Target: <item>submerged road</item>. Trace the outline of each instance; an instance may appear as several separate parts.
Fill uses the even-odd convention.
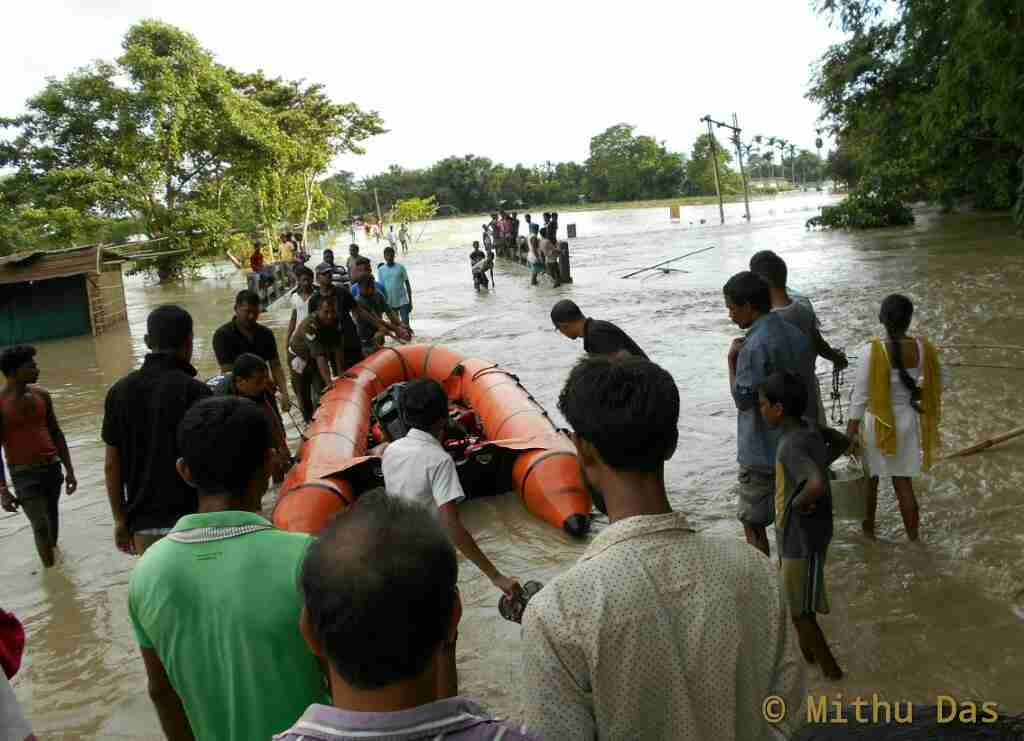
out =
[[[461,353],[494,361],[515,372],[561,425],[555,402],[563,380],[583,350],[554,331],[547,314],[558,298],[573,298],[587,314],[616,322],[677,379],[681,393],[680,447],[667,469],[672,502],[701,530],[741,539],[732,489],[735,473],[735,414],[727,389],[726,350],[738,330],[728,321],[720,286],[759,249],[777,250],[789,264],[790,284],[813,299],[828,341],[855,354],[857,345],[878,332],[877,305],[894,290],[910,294],[918,309],[912,329],[940,344],[1024,345],[1024,323],[1015,286],[1024,285],[1024,254],[1005,217],[924,213],[913,228],[850,234],[807,232],[803,224],[827,198],[818,194],[754,202],[752,225],[741,223],[742,204],[728,205],[726,227],[692,226],[702,218],[717,221],[717,207],[684,208],[682,223],[670,224],[667,208],[560,214],[561,231],[574,222],[581,238],[572,241],[573,286],[530,288],[528,269],[499,261],[491,292],[474,293],[467,260],[472,239],[479,239],[480,218],[435,222],[405,260],[414,289],[413,326],[420,339],[448,343]],[[933,704],[936,694],[1000,703],[1009,711],[1024,712],[1024,548],[1023,468],[1019,441],[961,461],[944,463],[916,485],[922,509],[921,543],[907,544],[889,483],[881,487],[877,543],[864,540],[856,523],[838,521],[826,571],[833,613],[820,620],[847,678],[829,685],[810,673],[813,690]],[[27,654],[14,686],[41,738],[161,738],[127,616],[126,589],[134,559],[115,551],[103,480],[103,448],[98,442],[104,395],[110,384],[141,362],[146,313],[158,304],[172,302],[186,306],[196,319],[196,364],[204,378],[217,372],[210,343],[214,329],[230,317],[234,294],[244,283],[242,275],[225,264],[182,286],[153,286],[138,278],[126,279],[130,322],[111,334],[40,343],[38,362],[72,447],[80,491],[62,500],[61,563],[47,574],[40,571],[24,515],[0,515],[2,604],[26,622]],[[461,561],[460,587],[466,608],[457,649],[462,691],[503,715],[517,715],[519,628],[497,615],[498,592],[467,562]],[[532,518],[513,495],[468,503],[463,517],[483,548],[505,573],[546,582],[573,563],[587,546]],[[944,401],[944,447],[950,451],[1017,426],[1024,410],[1019,372],[988,368],[955,368]],[[944,360],[1018,366],[1020,358],[997,349],[950,351]],[[621,280],[615,276],[714,244],[716,248],[670,265],[680,271]],[[263,316],[282,341],[289,314],[282,307]],[[379,262],[384,245],[359,237],[363,252]],[[347,231],[335,251],[344,255]]]

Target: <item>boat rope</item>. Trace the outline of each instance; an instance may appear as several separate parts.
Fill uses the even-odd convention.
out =
[[[290,407],[288,411],[289,416],[302,441],[306,441],[308,439],[306,433],[308,427],[304,422],[300,423],[294,416],[294,408]]]
[[[398,356],[402,367],[403,379],[406,381],[412,380],[409,373],[409,369],[405,359],[402,353],[392,346],[385,345],[379,349],[385,350],[389,350]]]
[[[567,455],[575,457],[575,453],[562,450],[547,450],[532,460],[524,473],[520,485],[520,490],[525,493],[528,479],[538,464],[553,457]]]
[[[504,375],[512,380],[518,388],[522,390],[526,396],[527,400],[536,406],[539,412],[557,432],[558,428],[550,418],[549,414],[545,408],[522,384],[519,377],[515,374],[503,369],[499,368],[498,363],[479,370],[472,375],[471,380],[475,381],[484,376],[493,373]],[[515,412],[512,416],[522,412]],[[502,426],[508,418],[501,423]]]
[[[980,368],[1007,370],[1024,370],[1024,366],[993,365],[985,364],[965,363],[954,362],[943,364],[947,367],[957,367]]]
[[[498,364],[496,363],[479,370],[471,376],[471,381],[476,381],[479,377],[483,375],[487,372],[498,368]],[[506,371],[498,371],[504,373]]]
[[[841,392],[845,382],[845,369],[841,369],[837,366],[833,364],[832,377],[832,384],[830,396],[831,402],[830,418],[832,423],[840,426],[844,423],[843,412],[843,405]],[[843,348],[839,348],[838,353],[843,354]]]

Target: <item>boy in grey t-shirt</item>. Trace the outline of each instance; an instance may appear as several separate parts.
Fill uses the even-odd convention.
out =
[[[849,439],[831,428],[817,429],[801,420],[807,405],[807,391],[803,379],[791,371],[770,375],[759,389],[760,412],[768,426],[784,431],[776,452],[776,531],[783,591],[787,599],[801,649],[808,662],[820,664],[826,679],[842,678],[842,671],[831,652],[816,619],[816,613],[830,613],[824,581],[824,566],[827,549],[833,533],[832,502],[827,467],[849,447]]]

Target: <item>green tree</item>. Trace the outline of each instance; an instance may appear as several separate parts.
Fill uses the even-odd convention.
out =
[[[590,154],[587,165],[590,174],[591,194],[594,199],[619,201],[673,196],[678,194],[685,176],[683,157],[666,149],[663,142],[659,142],[652,137],[633,135],[635,127],[628,124],[617,124],[591,139]]]
[[[825,175],[848,188],[852,188],[858,184],[860,177],[859,168],[855,160],[851,157],[845,144],[840,140],[836,149],[829,152],[825,166]]]
[[[4,192],[18,204],[27,218],[54,245],[97,238],[119,220],[136,219],[149,237],[168,237],[167,246],[189,247],[193,256],[214,250],[232,224],[211,205],[227,165],[243,144],[260,153],[272,146],[262,129],[269,121],[258,105],[233,91],[223,70],[191,35],[157,21],[145,21],[130,29],[123,42],[124,53],[115,63],[97,62],[60,80],[51,80],[43,91],[28,102],[28,113],[2,122],[16,132],[14,140],[4,148],[0,164],[16,169]],[[162,278],[173,274],[183,261],[165,258],[155,265]]]
[[[305,242],[309,222],[327,215],[331,203],[323,194],[319,180],[334,157],[344,153],[363,154],[360,143],[369,137],[386,132],[377,112],[365,112],[353,103],[335,103],[326,96],[322,85],[266,78],[261,72],[244,75],[231,71],[230,76],[234,87],[248,97],[257,101],[269,112],[274,124],[275,141],[278,145],[275,159],[269,163],[260,162],[248,172],[256,177],[255,183],[260,199],[264,224],[269,232],[282,217],[291,222],[301,220]],[[279,179],[279,187],[264,189],[268,169]]]
[[[410,198],[399,201],[395,204],[391,212],[392,216],[391,221],[409,223],[428,220],[434,217],[438,210],[438,205],[435,197],[431,196],[427,198]]]
[[[791,155],[790,160],[791,169],[795,172],[796,181],[803,183],[810,181],[819,181],[822,177],[824,169],[824,164],[816,154],[806,149],[801,149],[795,156]]]
[[[389,215],[392,222],[407,223],[425,222],[433,218],[439,210],[436,197],[431,196],[426,198],[410,198],[398,201],[392,209]],[[425,228],[425,223],[414,240],[418,241],[421,237]]]
[[[1008,208],[1022,177],[1018,161],[1024,152],[1024,107],[1020,103],[1020,92],[1024,87],[1024,18],[1018,0],[906,0],[898,4],[872,0],[819,0],[818,8],[850,35],[847,40],[831,47],[821,59],[808,96],[823,105],[823,123],[842,140],[845,152],[861,173],[859,188],[869,193],[882,183],[891,196],[902,201],[923,198],[948,204],[967,198],[980,208]]]
[[[362,212],[366,208],[363,204],[363,193],[359,190],[353,173],[346,171],[340,171],[320,182],[320,188],[329,205],[326,220],[329,225],[335,228],[339,227],[354,214]]]
[[[483,211],[495,206],[493,193],[489,190],[490,176],[493,164],[489,158],[466,155],[462,157],[449,157],[431,166],[429,175],[440,204],[454,205],[461,211]]]
[[[338,106],[327,100],[319,86],[265,80],[260,73],[247,77],[221,66],[191,35],[157,20],[134,25],[123,38],[123,54],[114,62],[98,61],[48,85],[27,103],[27,113],[0,122],[13,136],[0,147],[0,167],[10,168],[14,174],[0,183],[0,204],[18,228],[3,230],[6,250],[21,248],[27,239],[54,246],[108,238],[129,226],[168,247],[184,252],[144,263],[164,280],[177,275],[205,255],[221,253],[232,229],[270,223],[304,209],[307,214],[323,203],[309,173],[321,172],[332,153],[358,150],[354,143],[381,130],[377,114],[364,114],[351,104]]]
[[[702,195],[715,195],[715,185],[714,162],[712,156],[712,138],[707,134],[701,134],[695,142],[687,168],[687,178],[695,193]],[[728,166],[732,159],[732,155],[727,149],[723,149],[721,144],[716,137],[714,140],[717,157],[720,188],[723,194],[741,193],[743,189],[742,178]]]

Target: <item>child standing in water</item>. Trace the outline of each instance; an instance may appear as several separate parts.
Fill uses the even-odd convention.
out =
[[[808,408],[808,390],[804,379],[791,371],[772,373],[761,386],[758,393],[760,413],[768,426],[782,431],[775,459],[775,499],[777,550],[779,554],[783,595],[787,600],[801,650],[806,660],[820,666],[826,678],[836,680],[843,675],[816,620],[816,613],[830,613],[825,586],[824,569],[827,549],[833,533],[832,497],[827,472],[827,467],[849,447],[850,441],[838,431],[809,424],[801,419]]]
[[[878,483],[881,476],[891,477],[908,539],[917,541],[919,532],[919,507],[913,490],[912,479],[930,467],[939,442],[938,429],[941,411],[941,371],[936,350],[927,339],[907,336],[913,313],[913,304],[907,296],[894,294],[884,298],[878,318],[886,330],[886,339],[872,338],[860,355],[865,359],[859,366],[853,395],[847,432],[850,437],[863,439],[863,453],[871,478],[866,517],[862,524],[865,534],[874,538]]]
[[[275,455],[269,468],[275,482],[280,483],[291,464],[291,455],[282,418],[269,391],[270,375],[266,362],[258,356],[250,353],[243,353],[235,362],[229,383],[224,388],[225,394],[245,397],[260,405],[266,416],[270,427]]]

